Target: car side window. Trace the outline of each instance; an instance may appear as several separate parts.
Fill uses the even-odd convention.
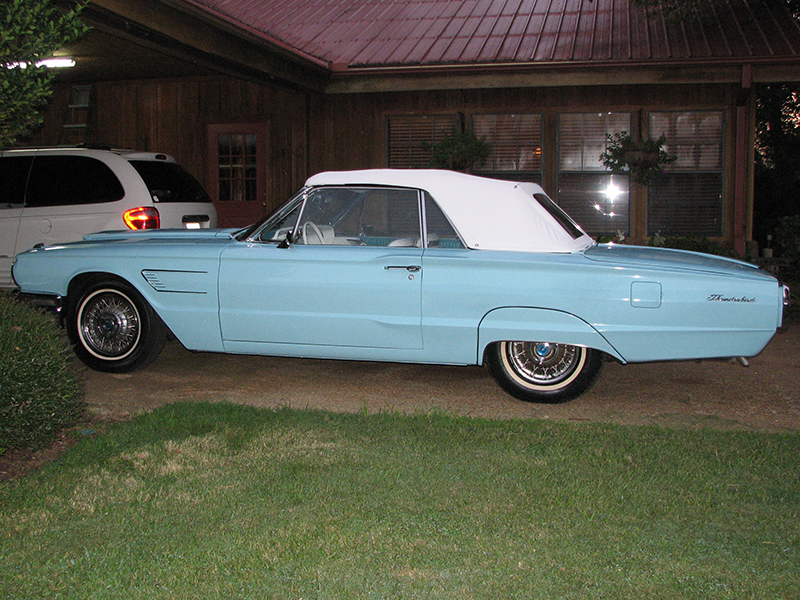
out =
[[[0,158],[0,209],[9,208],[20,208],[24,204],[25,190],[32,160],[32,156],[13,156]]]
[[[275,242],[282,243],[286,240],[288,235],[294,231],[297,221],[303,206],[303,201],[294,198],[268,219],[253,238],[257,242]]]
[[[426,194],[425,199],[426,222],[427,232],[427,246],[430,247],[461,249],[465,247],[459,238],[455,230],[441,209],[435,202],[430,195]]]
[[[383,189],[374,189],[365,195],[363,211],[359,225],[360,229],[359,234],[363,244],[369,246],[383,246],[406,247],[419,246],[420,234],[419,203],[418,194],[415,190]]]
[[[418,247],[420,238],[419,198],[416,190],[388,188],[342,187],[315,189],[308,197],[297,231],[297,243],[335,245],[370,246]]]
[[[106,164],[94,158],[82,156],[39,156],[34,159],[30,175],[26,200],[26,207],[45,207],[92,204],[117,201],[124,197],[124,189],[116,176]]]

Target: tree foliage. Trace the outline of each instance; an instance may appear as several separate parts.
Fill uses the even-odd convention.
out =
[[[763,246],[772,243],[769,236],[773,236],[780,255],[787,256],[794,254],[797,259],[800,255],[796,250],[800,245],[800,220],[796,217],[800,212],[800,82],[765,84],[756,89],[757,108],[756,155],[755,168],[753,237]],[[786,0],[787,6],[795,18],[800,22],[800,0]]]
[[[800,213],[800,83],[784,84],[763,85],[757,91],[757,135],[754,196],[754,238],[763,245],[769,242],[767,236],[772,235],[783,218]]]
[[[40,61],[49,57],[63,45],[78,38],[86,32],[87,28],[79,18],[85,3],[79,4],[69,11],[63,12],[54,7],[53,0],[1,0],[0,5],[0,146],[10,145],[39,125],[42,120],[39,110],[48,100],[52,92],[51,86],[53,74],[45,67],[36,64]]]

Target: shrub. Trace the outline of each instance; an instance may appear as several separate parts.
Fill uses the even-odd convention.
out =
[[[652,246],[658,246],[673,249],[684,250],[727,257],[731,257],[732,253],[730,249],[720,242],[706,238],[692,237],[662,237],[657,233],[648,243]]]
[[[791,216],[783,217],[779,222],[776,228],[774,238],[781,256],[789,261],[789,265],[787,269],[786,276],[794,280],[800,277],[800,215],[793,215]]]
[[[79,375],[69,364],[70,350],[67,343],[57,330],[51,317],[20,302],[7,293],[0,291],[0,454],[12,448],[27,448],[38,449],[49,443],[59,431],[76,423],[81,412],[83,391]]]

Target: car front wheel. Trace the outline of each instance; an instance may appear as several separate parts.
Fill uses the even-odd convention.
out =
[[[486,349],[486,364],[495,381],[509,394],[523,401],[543,403],[561,403],[575,398],[590,389],[599,376],[603,363],[603,354],[596,350],[579,346],[544,342],[502,341],[493,344]]]
[[[67,330],[77,356],[89,367],[98,371],[121,373],[133,371],[147,366],[159,355],[166,341],[167,333],[166,327],[150,306],[133,287],[121,281],[105,280],[92,283],[81,290],[70,304],[67,319]]]

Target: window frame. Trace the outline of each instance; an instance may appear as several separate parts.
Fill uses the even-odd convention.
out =
[[[240,226],[260,220],[267,208],[268,189],[271,170],[269,150],[271,126],[269,121],[259,122],[226,123],[208,124],[206,128],[206,154],[205,187],[217,209],[219,227]],[[224,135],[252,135],[256,135],[255,186],[255,196],[253,200],[239,200],[224,201],[220,199],[219,154],[219,136]]]
[[[488,142],[492,144],[492,150],[485,166],[476,165],[472,170],[475,174],[501,179],[530,182],[541,184],[544,171],[544,115],[538,111],[512,111],[508,112],[477,113],[470,115],[472,129],[478,137],[486,137]],[[536,168],[516,169],[508,169],[498,168],[498,163],[512,149],[525,147],[527,142],[531,144],[532,164]],[[508,122],[518,117],[523,118],[530,118],[534,119],[533,135],[525,135],[521,124],[515,127]],[[479,122],[488,118],[495,118],[492,131],[493,135],[487,134]],[[498,144],[501,139],[514,137],[514,142]],[[491,166],[490,161],[495,161]]]
[[[597,152],[597,157],[588,162],[587,158],[593,146],[595,151],[607,148],[609,135],[622,131],[631,131],[634,124],[634,113],[630,111],[597,110],[561,112],[557,114],[557,151],[554,158],[556,166],[556,203],[592,237],[603,237],[621,233],[624,237],[632,234],[634,224],[633,217],[635,199],[630,179],[627,175],[615,175],[605,168],[600,158],[601,151]],[[569,138],[572,142],[568,147],[565,142],[567,130],[564,119],[569,116],[581,116],[580,133],[577,137],[570,132]],[[593,115],[605,119],[605,126],[596,128],[597,132],[585,133],[588,118]],[[568,148],[579,148],[580,161],[572,168],[564,161]],[[611,190],[613,185],[625,196],[623,213],[619,213],[613,209],[624,204],[610,197],[606,190]],[[593,219],[595,212],[611,219],[622,216],[625,222],[612,222],[609,227],[601,227],[603,221]],[[586,201],[596,212],[577,210],[577,195],[586,195]],[[577,181],[575,199],[567,197],[566,189],[568,181]],[[598,180],[597,185],[585,184],[586,180]],[[620,123],[613,123],[614,116],[620,118]],[[601,143],[600,130],[603,130]],[[602,202],[604,195],[607,201]],[[599,196],[592,199],[591,195]],[[572,140],[578,140],[578,145]]]
[[[448,249],[465,249],[466,247],[460,235],[446,214],[429,194],[422,190],[413,188],[364,184],[366,185],[340,185],[309,187],[304,188],[288,201],[272,215],[257,226],[243,233],[238,239],[247,243],[282,244],[297,243],[308,207],[308,202],[320,193],[333,190],[346,190],[356,192],[360,190],[365,193],[372,191],[392,192],[391,191],[415,193],[417,225],[415,235],[417,242],[416,247],[422,249],[430,247],[428,228],[428,204],[432,203],[443,217],[458,243],[460,247]],[[272,230],[274,226],[296,212],[297,216],[292,224],[276,229],[278,236],[283,232],[288,234],[281,237],[261,237],[266,232]],[[327,246],[343,248],[364,247],[387,247],[381,244],[322,244]],[[347,234],[342,237],[354,240],[358,236]],[[362,203],[360,210],[364,209],[363,198],[355,201]],[[341,214],[346,215],[351,208],[347,208]],[[360,214],[359,221],[364,217]],[[334,224],[320,224],[330,226]],[[290,239],[288,233],[292,233]]]
[[[431,151],[422,149],[423,143],[434,145],[446,137],[455,133],[460,125],[460,116],[456,113],[449,113],[403,114],[387,114],[385,123],[386,145],[386,163],[389,168],[407,169],[412,168],[429,168],[432,157]]]
[[[678,160],[674,163],[666,166],[661,180],[648,187],[645,200],[646,224],[646,235],[650,237],[657,235],[664,237],[690,237],[721,238],[725,236],[727,219],[726,194],[726,167],[727,127],[725,110],[705,109],[701,110],[655,110],[647,112],[647,124],[650,137],[657,138],[663,134],[666,138],[665,150],[671,154],[677,154]],[[719,136],[714,143],[716,156],[714,168],[708,168],[708,159],[703,169],[703,146],[709,147],[709,139],[696,131],[681,136],[677,130],[680,125],[677,121],[681,116],[691,116],[697,121],[704,116],[718,119],[716,130]],[[659,209],[671,213],[680,212],[686,214],[667,227],[655,219],[654,212]],[[659,115],[670,116],[669,132],[654,126],[654,119]],[[705,203],[689,205],[683,200],[690,192],[705,197]],[[665,200],[657,197],[669,187],[674,189]],[[685,157],[690,155],[694,164],[688,165]],[[705,224],[715,224],[705,229],[698,228]],[[707,217],[711,211],[715,212],[715,218]]]

